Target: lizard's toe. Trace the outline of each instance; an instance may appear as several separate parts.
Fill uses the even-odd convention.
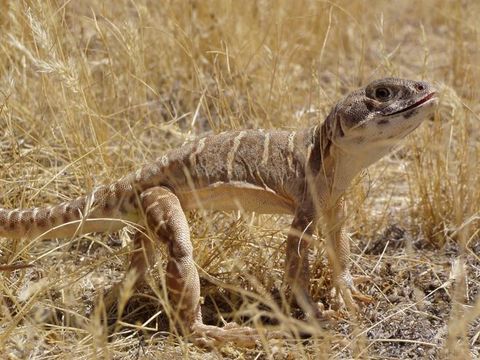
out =
[[[329,322],[338,318],[337,313],[337,311],[330,309],[326,310],[324,304],[322,303],[317,303],[317,311],[315,315],[316,319],[322,321],[329,321]]]
[[[358,301],[367,304],[371,303],[375,300],[372,296],[364,294],[357,289],[355,285],[361,284],[372,281],[372,277],[365,275],[358,275],[360,276],[356,276],[352,277],[352,282],[348,288],[350,291],[353,298]]]
[[[352,276],[352,280],[353,284],[357,285],[362,284],[373,281],[371,276],[365,275],[355,275],[357,276]]]
[[[356,289],[356,288],[350,290],[351,292],[352,297],[359,302],[366,304],[372,303],[374,301],[374,297],[364,294]]]
[[[220,347],[228,343],[236,346],[249,348],[254,347],[263,339],[284,338],[283,334],[279,332],[266,331],[261,333],[256,329],[232,322],[227,324],[223,327],[220,327],[198,323],[192,326],[190,337],[196,345],[208,348]]]
[[[332,307],[337,310],[344,308],[347,308],[351,312],[356,313],[360,310],[359,303],[367,304],[373,302],[374,298],[370,295],[366,295],[359,291],[355,286],[355,284],[360,284],[371,280],[371,278],[367,276],[359,276],[353,277],[348,274],[339,278],[335,281],[335,285],[332,291]]]

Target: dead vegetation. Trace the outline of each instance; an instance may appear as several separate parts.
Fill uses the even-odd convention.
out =
[[[79,359],[250,358],[254,359],[393,358],[475,358],[480,356],[479,243],[480,215],[480,66],[480,3],[473,1],[269,1],[86,1],[4,1],[0,2],[0,203],[6,207],[26,207],[70,199],[158,157],[162,152],[206,132],[242,128],[295,128],[321,121],[339,96],[374,78],[391,75],[436,81],[442,90],[441,104],[433,122],[426,123],[394,154],[387,157],[359,177],[349,194],[349,227],[352,233],[353,273],[370,275],[374,281],[364,284],[361,290],[375,297],[375,302],[362,309],[358,322],[345,315],[334,324],[316,327],[316,337],[301,339],[295,336],[305,326],[279,309],[278,290],[282,281],[285,233],[289,218],[245,214],[195,213],[190,216],[197,265],[202,276],[205,318],[213,324],[232,319],[259,327],[280,327],[293,332],[291,340],[264,342],[251,350],[227,347],[208,352],[186,343],[168,328],[168,317],[172,314],[162,286],[162,266],[152,272],[151,287],[127,304],[129,289],[125,289],[119,303],[126,305],[121,312],[103,307],[102,296],[123,275],[128,259],[129,230],[110,236],[94,234],[69,240],[16,242],[3,238],[0,243],[1,264],[17,261],[33,263],[35,267],[0,273],[0,354],[7,359]],[[327,306],[329,281],[322,240],[312,252],[315,297]]]

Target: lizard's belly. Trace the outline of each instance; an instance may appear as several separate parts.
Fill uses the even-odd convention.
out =
[[[181,191],[176,193],[184,210],[200,209],[225,211],[240,210],[251,212],[252,211],[265,214],[293,214],[295,207],[293,201],[276,193],[272,190],[244,183],[236,182],[227,183],[219,182],[206,187],[189,191]]]

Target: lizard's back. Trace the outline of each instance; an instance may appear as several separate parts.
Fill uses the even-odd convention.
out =
[[[296,197],[300,195],[304,187],[304,179],[305,151],[314,136],[309,136],[312,130],[305,130],[300,132],[246,130],[228,132],[206,137],[168,153],[154,164],[163,171],[156,182],[169,187],[179,198],[184,209],[202,208],[220,210],[231,210],[240,209],[265,213],[293,213]]]

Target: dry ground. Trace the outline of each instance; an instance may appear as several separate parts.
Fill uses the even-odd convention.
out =
[[[373,281],[361,287],[376,300],[362,309],[357,322],[345,313],[334,323],[317,328],[318,336],[266,342],[247,350],[228,346],[210,351],[198,349],[169,331],[168,324],[169,307],[160,280],[131,301],[120,316],[102,306],[101,295],[120,279],[128,260],[129,230],[112,235],[90,235],[69,240],[18,242],[0,239],[0,262],[24,261],[36,264],[33,268],[0,273],[0,357],[10,359],[218,359],[314,359],[358,357],[384,359],[425,358],[477,358],[480,354],[479,288],[480,264],[480,144],[480,1],[323,1],[319,0],[277,1],[151,1],[145,0],[0,1],[0,203],[6,207],[26,207],[70,199],[158,157],[164,151],[205,133],[242,128],[297,128],[321,121],[340,96],[372,79],[390,75],[435,81],[442,90],[441,102],[434,121],[424,124],[395,154],[388,156],[359,177],[349,193],[349,228],[352,235],[353,273],[370,275]],[[307,326],[274,310],[282,277],[284,245],[289,218],[200,212],[190,215],[196,260],[202,276],[205,318],[212,324],[231,319],[259,327],[277,327],[298,331]],[[328,275],[322,239],[312,252],[313,294],[328,307]],[[159,265],[151,277],[162,279],[162,269]]]

